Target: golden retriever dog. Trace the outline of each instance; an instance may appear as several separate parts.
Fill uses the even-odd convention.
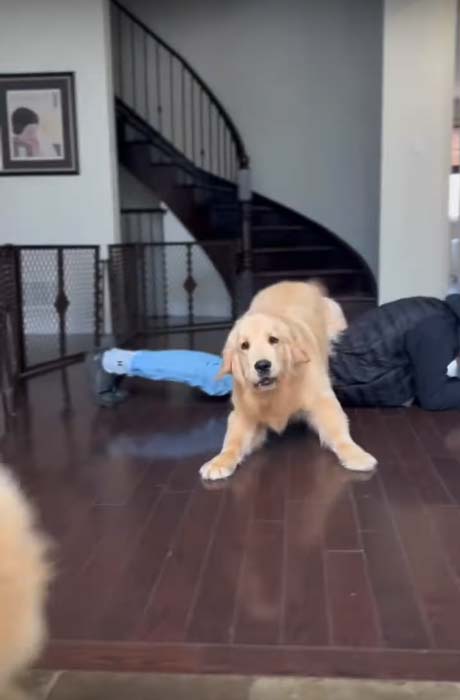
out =
[[[303,418],[318,432],[321,442],[335,453],[344,468],[359,471],[370,471],[376,466],[376,459],[361,448],[351,439],[347,418],[332,389],[328,371],[328,357],[331,350],[331,340],[346,328],[346,323],[340,306],[326,297],[320,286],[314,283],[282,282],[264,289],[255,296],[247,312],[238,320],[230,333],[224,348],[221,374],[232,373],[234,382],[232,398],[233,410],[229,416],[226,436],[221,453],[202,466],[200,472],[203,479],[214,480],[229,477],[245,457],[264,443],[268,428],[281,434],[292,419]]]
[[[45,611],[46,596],[51,573],[48,557],[48,541],[36,530],[34,516],[30,506],[13,477],[4,467],[0,465],[0,698],[18,697],[11,685],[17,675],[35,661],[42,649],[46,636]]]

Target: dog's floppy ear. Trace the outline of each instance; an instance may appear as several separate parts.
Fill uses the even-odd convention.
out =
[[[307,350],[303,344],[298,344],[296,343],[292,345],[293,353],[294,364],[299,364],[306,363],[310,362],[310,356]]]
[[[234,370],[234,365],[235,347],[236,337],[235,328],[233,328],[230,333],[226,341],[222,354],[223,359],[221,368],[219,372],[216,377],[216,379],[220,379],[224,376],[228,374],[233,374]]]
[[[232,374],[232,367],[233,361],[232,363],[234,351],[229,349],[224,349],[222,355],[223,359],[221,368],[216,376],[216,379],[222,379],[225,375]]]
[[[311,361],[311,335],[307,327],[303,324],[299,322],[291,322],[289,324],[291,350],[294,364],[307,363]]]

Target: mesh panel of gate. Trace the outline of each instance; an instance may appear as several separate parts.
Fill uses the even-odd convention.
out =
[[[142,243],[113,245],[109,247],[109,273],[112,321],[114,334],[118,342],[125,342],[137,334],[163,332],[188,329],[209,328],[230,325],[235,316],[236,273],[238,244],[234,241],[218,241]]]
[[[22,370],[27,371],[54,362],[71,358],[89,350],[98,344],[101,330],[100,325],[101,318],[99,286],[99,248],[95,246],[26,246],[17,248],[22,331],[24,349]]]

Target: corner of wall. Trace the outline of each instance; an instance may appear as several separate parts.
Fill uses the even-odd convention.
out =
[[[111,173],[110,182],[113,206],[113,238],[114,242],[121,242],[120,217],[120,198],[118,176],[118,164],[116,134],[115,115],[115,110],[114,106],[115,102],[113,68],[113,57],[111,28],[110,5],[110,0],[102,0],[103,24],[105,55],[105,67],[107,86],[108,144],[110,156],[110,169]]]

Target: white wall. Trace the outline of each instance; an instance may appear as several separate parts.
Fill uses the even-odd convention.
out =
[[[382,149],[379,289],[382,302],[405,296],[420,294],[440,296],[445,294],[448,282],[449,262],[448,182],[450,167],[457,0],[385,0],[384,34]]]
[[[221,99],[241,132],[252,160],[254,189],[316,220],[341,236],[359,250],[376,271],[378,250],[382,5],[381,0],[197,0],[190,2],[179,0],[123,0],[124,4],[182,53]]]
[[[0,177],[0,243],[46,244],[109,243],[117,239],[118,221],[118,206],[113,129],[113,94],[111,82],[110,38],[107,0],[80,0],[73,2],[58,0],[16,0],[1,2],[0,17],[0,73],[71,71],[76,73],[76,95],[80,175]]]

